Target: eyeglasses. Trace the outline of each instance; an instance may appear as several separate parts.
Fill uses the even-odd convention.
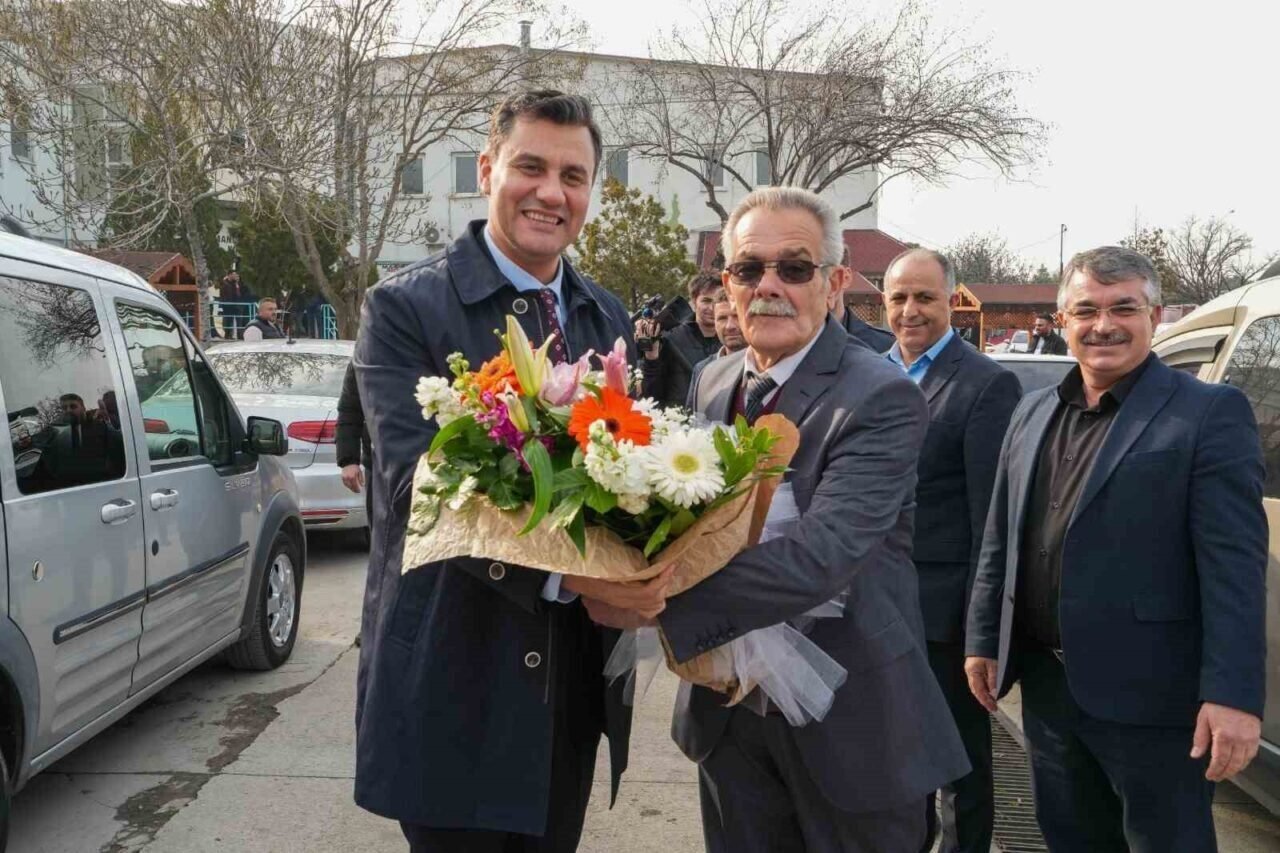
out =
[[[737,283],[751,287],[757,286],[762,279],[766,270],[771,268],[776,270],[778,276],[785,284],[800,285],[810,283],[816,271],[834,266],[830,264],[816,264],[810,261],[801,259],[785,259],[771,262],[751,260],[729,264],[725,268]]]
[[[1079,322],[1092,322],[1096,320],[1103,314],[1109,314],[1114,320],[1126,320],[1135,318],[1143,314],[1150,309],[1151,305],[1144,303],[1126,303],[1105,308],[1100,308],[1093,306],[1081,306],[1063,311],[1067,316]]]

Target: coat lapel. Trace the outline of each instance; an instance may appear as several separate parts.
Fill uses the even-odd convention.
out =
[[[1122,404],[1096,458],[1084,488],[1072,514],[1071,525],[1097,495],[1120,461],[1173,393],[1174,385],[1171,370],[1152,356],[1147,367]]]
[[[925,397],[927,402],[932,403],[933,399],[957,371],[964,357],[967,344],[957,335],[953,335],[952,339],[938,356],[937,360],[930,365],[920,384],[921,390]]]
[[[1010,448],[1009,461],[1010,509],[1012,516],[1009,533],[1011,552],[1016,553],[1019,548],[1026,507],[1041,450],[1050,423],[1060,404],[1057,388],[1053,385],[1028,414],[1021,438],[1022,449]]]
[[[783,415],[798,426],[811,406],[832,384],[829,376],[838,372],[845,348],[848,342],[848,332],[833,320],[828,319],[817,341],[789,380],[782,386],[775,411]]]

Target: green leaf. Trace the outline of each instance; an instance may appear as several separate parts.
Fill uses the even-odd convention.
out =
[[[579,489],[586,489],[592,481],[584,469],[580,468],[569,468],[555,472],[553,491],[557,493]]]
[[[679,537],[695,523],[696,518],[690,510],[682,507],[679,512],[674,516],[670,528],[670,536]]]
[[[567,532],[581,556],[586,557],[585,522],[585,514],[580,512],[572,518],[572,520],[566,529]]]
[[[523,455],[531,473],[534,487],[533,509],[524,527],[518,534],[523,535],[531,531],[539,524],[549,511],[553,490],[554,471],[550,457],[544,445],[535,437],[530,437],[523,446]]]
[[[572,495],[559,503],[550,513],[547,518],[549,526],[553,529],[565,529],[582,510],[584,497],[583,493],[580,492]]]
[[[646,558],[649,558],[660,549],[665,542],[671,529],[673,521],[673,516],[667,515],[650,536],[644,548],[643,552]]]
[[[617,507],[617,497],[593,481],[586,486],[585,497],[586,505],[596,512],[602,514],[609,512]]]
[[[512,511],[517,510],[524,506],[525,501],[512,483],[505,481],[499,481],[489,490],[486,496],[494,506],[503,511]]]
[[[433,439],[428,452],[433,453],[461,434],[469,427],[477,426],[474,417],[467,414],[452,421],[438,431]]]

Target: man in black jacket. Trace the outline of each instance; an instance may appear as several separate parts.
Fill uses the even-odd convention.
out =
[[[336,453],[343,483],[350,491],[357,493],[364,489],[366,499],[366,518],[372,521],[372,493],[367,484],[371,478],[372,460],[371,444],[359,395],[354,363],[348,365],[337,407]]]
[[[1068,349],[1067,342],[1054,330],[1053,315],[1048,312],[1037,314],[1032,331],[1032,341],[1028,351],[1033,354],[1050,355],[1068,355]]]
[[[837,322],[854,338],[878,353],[886,353],[895,341],[894,334],[884,329],[873,326],[864,321],[848,308],[845,302],[845,296],[854,279],[852,274],[845,278],[848,283],[845,287],[833,293],[828,302],[829,311]],[[847,246],[843,254],[841,266],[850,267],[850,255]]]
[[[638,320],[636,326],[636,337],[654,340],[653,346],[645,352],[641,365],[643,375],[642,394],[668,406],[685,405],[695,366],[718,351],[721,345],[716,333],[714,313],[717,294],[722,291],[721,277],[717,272],[704,270],[695,274],[688,283],[689,299],[695,310],[695,318],[673,330],[659,341],[657,320]]]

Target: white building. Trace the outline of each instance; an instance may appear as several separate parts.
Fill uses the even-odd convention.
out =
[[[457,141],[434,145],[404,170],[401,203],[415,205],[414,221],[404,231],[425,234],[424,243],[387,242],[377,262],[380,269],[391,270],[427,256],[456,239],[471,220],[487,218],[487,200],[479,191],[477,157],[486,140],[478,133]],[[699,232],[720,230],[720,216],[706,204],[708,195],[701,181],[685,171],[618,146],[618,140],[609,139],[611,101],[617,80],[625,76],[632,66],[654,60],[587,53],[565,53],[584,69],[580,84],[568,88],[587,97],[596,108],[596,120],[604,133],[605,163],[598,173],[589,220],[599,213],[601,188],[605,178],[613,178],[656,198],[690,233],[689,249],[692,256],[698,247]],[[837,179],[823,194],[839,211],[856,207],[872,196],[880,177],[873,168]],[[732,165],[740,174],[752,176],[757,185],[769,185],[768,160],[764,155],[746,154]],[[749,191],[717,169],[717,200],[730,211]],[[876,203],[842,223],[846,229],[876,229],[879,221]]]

